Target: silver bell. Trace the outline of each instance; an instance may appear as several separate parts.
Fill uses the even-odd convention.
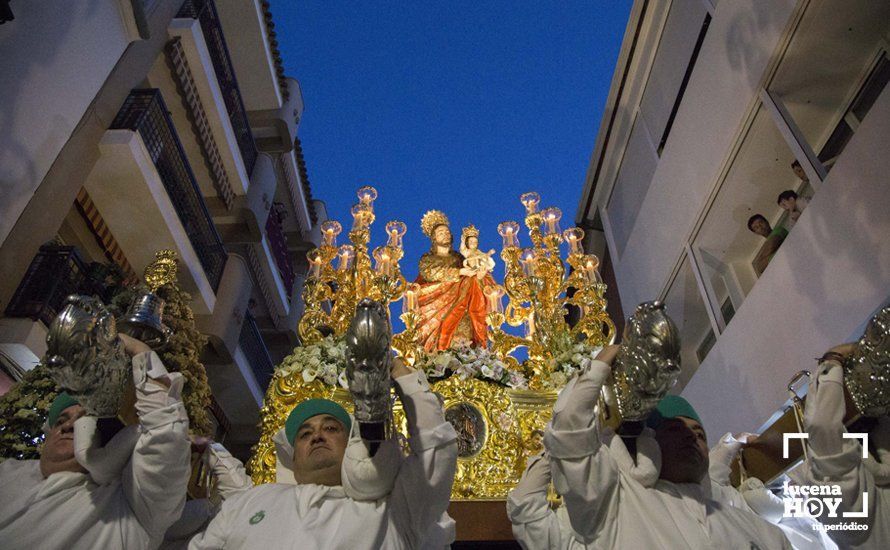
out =
[[[138,296],[134,300],[123,318],[118,321],[117,325],[118,331],[144,342],[153,349],[157,350],[165,347],[172,331],[162,323],[165,301],[152,292],[148,292]]]

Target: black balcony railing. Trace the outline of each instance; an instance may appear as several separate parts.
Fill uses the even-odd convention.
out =
[[[258,155],[249,124],[243,101],[217,12],[213,0],[186,0],[177,14],[177,18],[191,18],[199,21],[209,52],[216,77],[222,93],[228,114],[242,157],[249,178]]]
[[[158,171],[163,184],[214,291],[218,288],[227,257],[226,251],[211,218],[160,92],[156,89],[132,90],[112,124],[111,129],[130,129],[139,133]]]
[[[41,320],[48,326],[64,306],[65,298],[71,294],[96,295],[107,302],[106,290],[101,284],[90,277],[88,265],[81,259],[75,247],[66,246],[44,245],[32,261],[5,311],[5,315],[9,317],[29,318],[35,321]]]
[[[287,298],[289,301],[295,278],[294,270],[289,257],[287,242],[282,225],[281,215],[274,206],[270,212],[267,220],[266,229],[266,234],[268,242],[280,276],[284,285]]]
[[[273,375],[274,369],[273,363],[259,330],[255,320],[251,314],[247,311],[241,330],[239,340],[239,344],[250,365],[256,380],[263,392],[267,389]]]

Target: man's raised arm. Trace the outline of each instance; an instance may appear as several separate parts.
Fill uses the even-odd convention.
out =
[[[139,418],[139,436],[130,461],[124,471],[122,483],[126,498],[143,528],[153,537],[162,537],[167,529],[179,518],[185,502],[187,485],[190,472],[190,442],[188,436],[188,418],[180,396],[184,381],[180,373],[168,373],[157,355],[145,347],[146,351],[140,351],[133,356],[133,373],[137,399],[136,407]]]
[[[457,456],[456,434],[452,426],[445,420],[443,408],[438,398],[431,390],[424,374],[404,366],[398,358],[393,370],[393,378],[406,415],[411,452],[399,471],[392,494],[393,520],[412,547],[418,547],[426,534],[447,509],[456,468]]]
[[[570,382],[560,395],[554,407],[554,414],[545,434],[544,442],[551,459],[553,478],[556,491],[563,496],[573,530],[586,543],[591,542],[604,521],[610,503],[616,503],[619,486],[619,468],[603,446],[599,436],[595,410],[601,389],[610,374],[610,364],[617,352],[617,346],[609,346],[599,354],[597,360],[592,361],[582,374]]]

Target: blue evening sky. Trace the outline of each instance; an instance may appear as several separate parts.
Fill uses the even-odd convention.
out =
[[[525,1],[349,2],[272,0],[272,9],[287,75],[296,77],[301,83],[306,108],[299,131],[314,197],[325,201],[330,217],[350,228],[349,208],[356,202],[355,189],[369,183],[379,190],[371,248],[384,242],[384,223],[395,218],[408,224],[403,272],[413,281],[420,255],[429,249],[429,240],[420,232],[419,219],[428,208],[446,211],[457,243],[461,227],[471,222],[481,230],[481,249],[501,248],[495,226],[508,218],[522,222],[521,192],[536,190],[543,196],[542,206],[558,206],[563,212],[562,229],[572,226],[632,0],[536,2]],[[499,258],[495,277],[501,281],[504,271]]]

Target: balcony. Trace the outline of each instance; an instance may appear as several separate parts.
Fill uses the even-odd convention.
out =
[[[233,63],[240,76],[245,105],[249,111],[279,109],[286,100],[285,96],[286,90],[280,83],[283,71],[279,69],[281,61],[270,25],[268,4],[260,0],[228,0],[218,3],[217,10],[223,30],[227,33],[228,42]]]
[[[124,129],[138,133],[165,189],[171,203],[209,283],[214,292],[218,289],[227,257],[225,249],[213,223],[185,155],[160,92],[153,89],[131,91],[111,126],[110,131]]]
[[[295,277],[294,269],[289,257],[287,241],[283,228],[282,221],[282,214],[273,207],[268,217],[266,225],[266,235],[269,247],[278,270],[285,291],[285,295],[290,299]]]
[[[43,245],[35,256],[5,311],[5,316],[17,318],[28,318],[34,321],[41,321],[48,327],[64,306],[65,298],[71,294],[97,295],[105,301],[109,299],[103,286],[92,279],[89,275],[89,267],[80,256],[75,247],[65,246]]]
[[[177,14],[176,18],[191,18],[199,22],[225,106],[242,158],[247,175],[251,174],[258,156],[243,100],[217,11],[213,0],[186,0]]]
[[[251,314],[247,311],[242,327],[239,340],[240,347],[262,392],[266,391],[274,372],[274,365],[261,335],[255,320]]]

